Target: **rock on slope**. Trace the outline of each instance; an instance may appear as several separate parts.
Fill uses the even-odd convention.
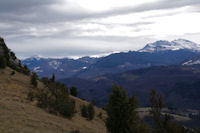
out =
[[[30,77],[29,77],[17,72],[15,75],[11,75],[12,69],[7,68],[3,70],[0,68],[0,129],[1,133],[58,133],[69,133],[75,130],[79,130],[82,133],[106,133],[106,129],[105,125],[103,121],[97,117],[93,120],[89,121],[84,118],[80,116],[80,105],[88,103],[81,100],[73,97],[76,102],[77,112],[75,116],[71,120],[58,116],[50,114],[43,110],[37,107],[34,102],[27,101],[27,93],[31,87],[30,82]],[[104,111],[100,109],[96,108],[96,116],[100,112]],[[41,83],[39,83],[39,89],[45,86]]]

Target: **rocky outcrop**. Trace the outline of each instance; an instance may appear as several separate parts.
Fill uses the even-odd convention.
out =
[[[0,56],[4,56],[4,50],[3,46],[4,42],[3,38],[0,37]]]
[[[15,52],[13,52],[9,49],[8,48],[5,43],[4,39],[1,37],[0,38],[0,56],[4,56],[6,59],[10,64],[18,65],[20,61],[19,62],[19,58],[18,60],[17,58],[14,53]]]

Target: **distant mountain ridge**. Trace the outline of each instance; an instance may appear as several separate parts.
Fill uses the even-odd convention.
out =
[[[22,62],[25,66],[26,64],[30,70],[35,72],[41,77],[48,77],[52,76],[53,72],[55,74],[57,78],[70,77],[80,70],[85,69],[90,65],[98,60],[98,58],[85,57],[81,58],[74,60],[76,59],[63,58],[59,59],[53,58],[46,58],[39,56],[35,56],[22,60]]]
[[[132,51],[126,52],[116,53],[103,57],[97,58],[87,57],[83,57],[77,60],[68,58],[58,59],[49,58],[35,57],[29,58],[22,61],[23,64],[28,66],[30,70],[37,72],[40,77],[45,76],[50,76],[54,73],[58,78],[72,77],[83,78],[92,78],[102,74],[111,73],[121,72],[134,69],[146,68],[146,67],[166,65],[178,65],[185,61],[200,55],[200,45],[197,44],[188,40],[180,39],[171,42],[167,41],[157,41],[153,43],[147,44],[144,48],[137,51]]]

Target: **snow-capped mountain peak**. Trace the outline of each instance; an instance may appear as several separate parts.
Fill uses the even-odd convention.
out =
[[[172,42],[162,40],[154,42],[154,43],[147,44],[143,49],[139,50],[139,52],[150,52],[150,53],[163,51],[167,51],[172,50],[172,51],[177,50],[182,50],[184,49],[194,51],[200,51],[200,45],[195,43],[188,40],[182,39],[176,39],[178,40],[170,41]]]
[[[33,56],[32,56],[24,60],[39,60],[43,58],[46,58],[40,55],[35,55]]]

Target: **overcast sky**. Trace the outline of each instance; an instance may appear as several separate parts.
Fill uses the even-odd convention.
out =
[[[190,40],[200,44],[200,0],[0,0],[0,36],[4,38],[9,48],[10,48],[21,58],[29,57],[35,55],[39,55],[47,57],[76,57],[97,55],[102,56],[114,52],[134,50],[137,50],[141,48],[146,44],[158,40],[172,40],[182,38]]]

